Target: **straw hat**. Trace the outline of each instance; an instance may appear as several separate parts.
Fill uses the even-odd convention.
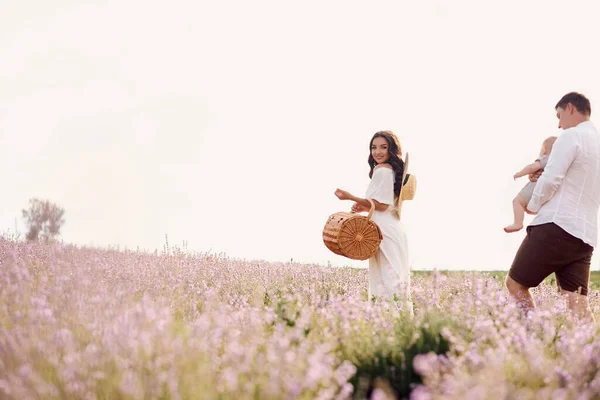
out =
[[[413,200],[416,192],[416,177],[412,174],[408,174],[409,158],[408,152],[405,157],[404,163],[404,167],[402,179],[403,184],[402,184],[395,208],[397,212],[399,219],[400,217],[402,203],[406,200]]]

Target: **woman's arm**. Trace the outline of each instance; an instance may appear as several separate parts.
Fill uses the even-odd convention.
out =
[[[370,210],[371,204],[368,199],[360,198],[353,195],[346,191],[339,189],[335,190],[335,195],[341,200],[350,200],[355,202],[361,206],[366,208],[366,209]],[[381,212],[386,211],[389,205],[380,203],[376,200],[372,200],[375,205],[375,210]]]
[[[369,207],[365,207],[361,205],[358,203],[354,203],[351,208],[351,211],[355,213],[368,212],[370,211],[370,205]]]
[[[532,174],[541,169],[542,169],[542,164],[538,161],[536,161],[526,166],[521,170],[514,175],[514,179],[527,175]]]

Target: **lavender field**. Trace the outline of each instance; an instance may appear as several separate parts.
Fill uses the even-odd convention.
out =
[[[482,273],[416,274],[413,280],[414,318],[392,303],[367,300],[367,270],[236,260],[213,254],[191,254],[175,248],[151,253],[84,248],[68,245],[29,244],[0,238],[0,399],[372,399],[401,398],[428,399],[592,399],[600,397],[600,347],[595,326],[577,326],[564,315],[564,305],[554,287],[544,284],[534,291],[540,308],[523,319],[498,278]],[[594,315],[600,316],[598,293],[595,289],[590,296]]]

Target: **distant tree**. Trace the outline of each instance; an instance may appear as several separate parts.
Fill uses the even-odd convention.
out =
[[[42,239],[47,242],[59,235],[61,226],[65,223],[64,217],[65,210],[47,200],[41,200],[34,198],[29,200],[29,209],[22,209],[22,215],[26,222],[28,229],[26,237],[27,241],[32,241]]]

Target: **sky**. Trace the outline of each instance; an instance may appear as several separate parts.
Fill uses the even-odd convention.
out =
[[[162,251],[165,241],[192,251],[222,253],[237,258],[367,267],[368,261],[354,261],[333,254],[323,245],[322,230],[329,214],[350,209],[352,203],[339,201],[332,193],[339,187],[362,197],[369,182],[367,161],[370,137],[381,129],[396,132],[418,183],[415,200],[404,203],[402,221],[409,237],[413,269],[507,270],[526,232],[507,234],[501,229],[512,221],[512,200],[526,181],[511,176],[537,157],[543,138],[560,133],[553,105],[567,92],[580,91],[591,99],[593,121],[595,104],[600,104],[599,2],[593,1],[345,1],[220,1],[56,0],[51,2],[24,0],[2,5],[0,16],[0,166],[3,178],[0,205],[0,233],[27,232],[20,212],[32,197],[47,199],[66,209],[61,239],[81,245]],[[600,269],[600,256],[594,255],[592,269]]]

